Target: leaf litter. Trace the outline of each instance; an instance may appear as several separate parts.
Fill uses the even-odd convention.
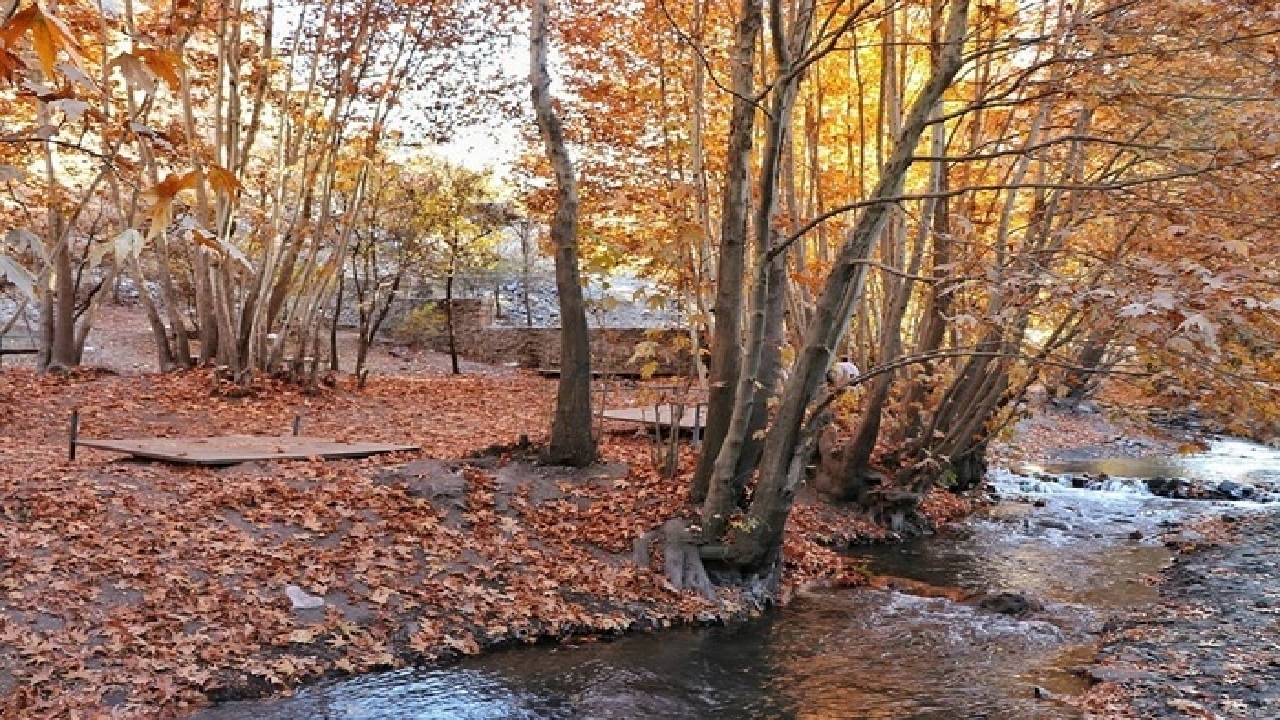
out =
[[[317,395],[267,380],[248,398],[219,397],[207,372],[125,376],[89,371],[43,377],[22,369],[0,372],[0,468],[0,717],[156,717],[182,715],[213,700],[266,695],[318,679],[437,661],[505,645],[732,619],[750,611],[728,591],[716,606],[695,593],[673,591],[655,566],[639,569],[629,562],[633,538],[688,510],[685,493],[695,456],[685,448],[678,477],[666,481],[652,471],[647,440],[630,433],[605,433],[601,450],[608,464],[577,471],[539,466],[501,449],[544,438],[555,383],[530,375],[374,378],[362,392],[344,382]],[[123,460],[113,453],[84,449],[74,463],[66,459],[66,421],[77,408],[85,436],[284,435],[299,412],[308,436],[417,443],[424,451],[357,460],[250,463],[218,469]],[[860,571],[828,547],[881,532],[849,512],[800,503],[787,544],[787,588],[813,583],[861,583]],[[412,473],[424,458],[440,458],[435,472]],[[943,502],[939,514],[958,512]]]

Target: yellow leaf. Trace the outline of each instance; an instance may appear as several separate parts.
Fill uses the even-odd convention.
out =
[[[57,18],[47,14],[36,4],[27,9],[31,11],[27,24],[30,30],[32,43],[37,54],[46,77],[52,78],[55,74],[57,55],[60,50],[67,52],[73,60],[77,59],[75,51],[76,47],[74,37],[68,28]]]
[[[31,37],[34,48],[38,56],[46,77],[54,77],[55,69],[58,47],[58,37],[45,20],[43,14],[37,9],[31,24]]]

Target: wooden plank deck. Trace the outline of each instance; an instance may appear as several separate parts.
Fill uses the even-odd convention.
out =
[[[655,408],[654,406],[643,406],[639,407],[607,409],[603,411],[603,419],[639,423],[651,425],[655,422],[664,427],[670,427],[672,423],[673,411],[673,405],[660,405]],[[693,407],[685,407],[679,421],[679,428],[692,431],[695,427],[695,419],[698,426],[705,427],[707,410],[704,406],[699,414]]]
[[[11,355],[31,355],[38,354],[39,350],[33,338],[21,336],[0,335],[0,357]],[[14,342],[15,338],[20,343],[15,346]]]
[[[218,466],[252,461],[353,458],[362,458],[377,454],[419,450],[416,446],[361,442],[347,442],[299,436],[259,436],[234,435],[209,437],[139,438],[117,439],[76,439],[76,446],[93,448],[123,453],[136,457],[182,464]]]

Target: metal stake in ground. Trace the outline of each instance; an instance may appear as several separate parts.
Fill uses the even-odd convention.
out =
[[[68,459],[73,462],[76,458],[76,454],[79,424],[79,410],[73,410],[70,417],[68,447]]]

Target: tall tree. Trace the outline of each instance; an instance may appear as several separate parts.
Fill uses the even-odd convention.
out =
[[[756,48],[763,23],[763,0],[742,0],[734,36],[732,82],[733,107],[728,138],[714,310],[715,318],[711,345],[710,384],[705,437],[690,496],[696,502],[707,497],[721,448],[729,434],[738,389],[743,351],[742,322],[745,295],[743,277],[745,271],[751,160],[755,121],[758,110],[755,87],[755,68]]]
[[[537,125],[556,179],[556,208],[550,231],[555,250],[556,283],[561,317],[561,366],[556,405],[547,457],[551,462],[579,466],[590,465],[596,458],[597,450],[591,422],[591,379],[590,340],[578,262],[578,193],[576,176],[566,143],[562,121],[553,106],[550,90],[551,79],[548,67],[550,0],[535,0],[532,9],[530,40],[530,84]]]
[[[778,580],[784,531],[806,461],[805,425],[835,351],[847,331],[851,317],[862,298],[865,285],[866,262],[885,229],[894,205],[892,199],[899,195],[921,137],[936,106],[964,62],[964,40],[968,31],[968,0],[955,0],[951,6],[939,62],[914,100],[881,171],[880,178],[857,221],[847,234],[822,290],[802,348],[798,352],[767,435],[752,500],[740,525],[708,541],[724,543],[719,554],[740,570],[760,578],[770,585]]]

